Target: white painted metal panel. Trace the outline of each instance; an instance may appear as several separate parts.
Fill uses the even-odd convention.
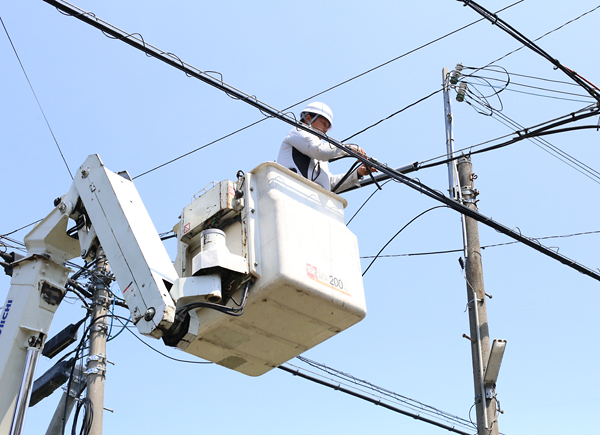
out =
[[[159,337],[163,334],[158,326],[166,328],[173,322],[175,306],[167,288],[178,278],[177,274],[147,211],[132,181],[106,169],[97,155],[90,155],[78,170],[74,180],[81,199],[91,219],[96,232],[132,314],[135,323],[142,334]],[[143,318],[149,308],[155,308],[156,314],[149,322]]]

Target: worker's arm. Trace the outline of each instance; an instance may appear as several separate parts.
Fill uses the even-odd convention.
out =
[[[343,157],[347,155],[343,150],[337,148],[333,145],[326,142],[314,135],[305,131],[296,129],[292,129],[288,135],[284,140],[284,143],[287,143],[305,155],[311,158],[322,161],[328,161],[335,158]]]
[[[342,192],[351,187],[360,187],[360,179],[362,179],[357,172],[357,170],[353,170],[351,174],[348,177],[334,193],[338,193]],[[330,189],[333,191],[334,188],[344,176],[346,174],[339,174],[337,175],[330,175],[329,180],[330,178]]]

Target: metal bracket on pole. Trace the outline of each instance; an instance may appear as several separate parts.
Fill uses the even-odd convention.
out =
[[[101,363],[105,363],[106,361],[106,357],[104,354],[100,353],[99,354],[91,355],[87,357],[87,362],[94,361],[100,361]]]

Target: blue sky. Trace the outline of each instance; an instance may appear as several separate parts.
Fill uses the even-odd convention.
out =
[[[480,18],[458,1],[401,2],[375,1],[276,2],[108,1],[80,0],[76,5],[178,57],[202,70],[220,71],[226,82],[279,109],[290,106]],[[258,111],[127,46],[40,1],[3,2],[0,13],[72,172],[91,154],[98,153],[108,168],[135,176],[262,118]],[[504,412],[498,423],[502,433],[594,433],[600,400],[595,323],[600,294],[598,282],[519,244],[484,249],[482,254],[486,289],[491,337],[508,340],[497,389]],[[165,359],[125,333],[110,343],[105,405],[116,413],[104,413],[104,433],[203,433],[292,434],[321,433],[436,434],[444,431],[276,370],[254,379],[214,365],[184,364]],[[364,277],[368,314],[364,321],[304,354],[309,358],[467,419],[473,398],[470,345],[461,335],[468,332],[466,285],[457,260],[460,253],[380,258]],[[600,186],[532,143],[524,141],[503,149],[472,157],[481,212],[532,238],[599,231],[597,196]],[[332,107],[336,124],[330,135],[341,140],[440,88],[442,67],[452,68],[458,62],[477,68],[519,47],[518,43],[487,22],[481,22],[317,97]],[[72,182],[5,34],[0,39],[2,74],[0,103],[3,193],[0,235],[48,215],[54,199],[67,191]],[[213,180],[233,179],[239,169],[247,171],[265,161],[274,160],[289,127],[278,120],[269,120],[137,179],[135,183],[159,233],[169,231],[194,194]],[[393,167],[437,157],[445,152],[443,99],[440,93],[352,139],[374,157]],[[374,255],[408,220],[437,203],[404,186],[389,182],[348,226],[358,237],[362,256]],[[518,90],[547,95],[549,91],[520,87],[516,83],[581,94],[578,87],[511,75],[512,86],[501,94],[504,114],[526,127],[584,108],[586,103],[512,92]],[[600,83],[598,57],[593,54],[598,10],[541,39],[538,44],[561,62],[593,82]],[[416,220],[387,247],[383,254],[403,254],[458,249],[463,246],[458,213],[440,208]],[[535,3],[525,0],[500,15],[529,38],[536,38],[599,5],[592,1]],[[453,100],[456,148],[466,147],[510,133],[508,127]],[[548,141],[594,169],[600,167],[595,129],[547,137]],[[510,73],[567,81],[566,76],[533,52],[523,49],[498,63]],[[546,240],[568,257],[596,269],[599,233]],[[24,434],[43,434],[59,397],[58,392],[29,411]],[[61,305],[51,329],[54,333],[83,316],[79,302]],[[447,191],[447,169],[443,166],[412,174],[430,187]],[[373,191],[371,187],[346,194],[349,218]],[[509,238],[480,225],[482,246],[508,242]],[[3,301],[11,283],[6,276],[0,277],[0,297]],[[499,10],[511,2],[481,1],[488,10]],[[153,340],[155,347],[174,357],[188,357]],[[334,172],[345,172],[347,159],[331,165]],[[38,368],[39,375],[54,363],[44,359]],[[175,258],[175,242],[165,242],[170,255]],[[553,94],[587,102],[590,98]],[[10,236],[22,240],[26,230]]]

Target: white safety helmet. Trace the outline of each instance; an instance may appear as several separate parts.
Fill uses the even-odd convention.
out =
[[[320,116],[322,116],[329,121],[330,127],[329,125],[329,130],[333,127],[333,114],[330,108],[325,104],[321,102],[312,102],[305,107],[301,113],[301,119],[305,120],[304,119],[305,114],[314,114]]]

